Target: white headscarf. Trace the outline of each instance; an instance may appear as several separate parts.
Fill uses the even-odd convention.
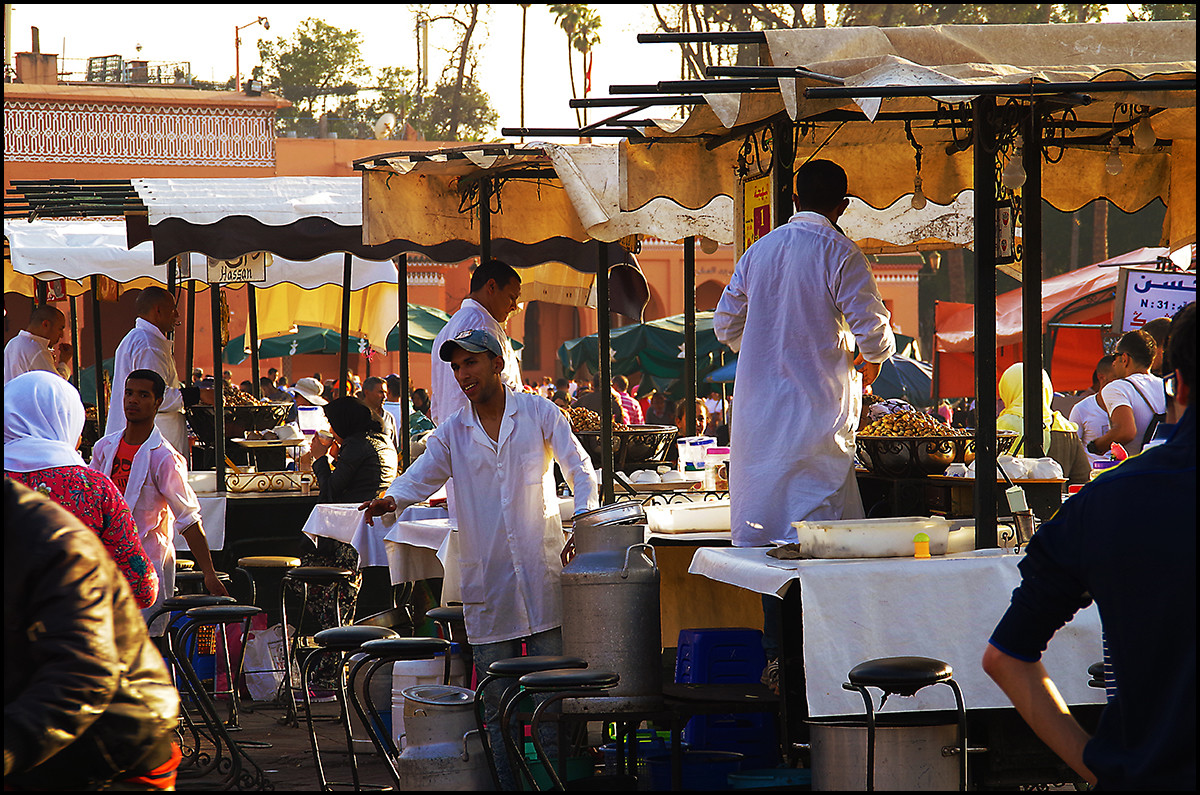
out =
[[[44,371],[30,371],[14,378],[4,387],[4,438],[3,463],[5,471],[24,473],[65,466],[86,466],[76,447],[84,426],[85,412],[79,393],[70,383],[57,374]]]

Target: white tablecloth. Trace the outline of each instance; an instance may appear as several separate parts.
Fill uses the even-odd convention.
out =
[[[969,709],[1011,707],[1011,703],[981,668],[980,661],[991,632],[1008,607],[1012,590],[1020,583],[1019,555],[994,549],[920,560],[911,558],[781,561],[768,557],[764,548],[700,548],[694,556],[688,572],[764,594],[781,595],[791,581],[798,580],[801,591],[805,680],[809,711],[812,716],[860,715],[864,711],[860,694],[841,689],[851,668],[866,660],[897,656],[925,656],[949,662]],[[1093,604],[1057,633],[1042,660],[1068,704],[1103,703],[1104,691],[1087,687],[1087,668],[1102,658],[1099,614]],[[911,698],[890,697],[883,709],[890,712],[954,708],[953,694],[948,687],[927,687]]]
[[[364,513],[358,510],[359,503],[347,504],[319,504],[315,506],[301,531],[315,544],[318,537],[326,537],[348,543],[359,552],[359,568],[390,565],[385,538],[398,522],[403,523],[424,519],[447,520],[448,514],[445,508],[434,508],[426,506],[410,506],[399,515],[391,514],[375,518],[370,526],[366,524]],[[429,576],[442,576],[440,572]]]

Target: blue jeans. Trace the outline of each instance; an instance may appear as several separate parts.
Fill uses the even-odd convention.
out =
[[[562,637],[561,628],[555,628],[524,638],[471,646],[478,681],[482,681],[490,665],[497,660],[523,656],[521,652],[522,641],[526,643],[527,656],[562,655]],[[490,684],[484,695],[484,717],[501,790],[512,791],[520,789],[517,779],[503,742],[498,714],[501,694],[513,683],[507,679]],[[557,731],[553,725],[543,725],[540,738],[547,753],[553,759],[557,752]],[[516,738],[519,753],[523,753],[523,740]]]

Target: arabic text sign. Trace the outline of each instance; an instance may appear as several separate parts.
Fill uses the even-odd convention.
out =
[[[1139,329],[1151,320],[1162,317],[1171,317],[1183,306],[1196,300],[1196,273],[1186,273],[1147,271],[1124,269],[1126,281],[1120,331],[1125,332]]]
[[[252,252],[236,259],[230,260],[218,260],[211,257],[207,259],[207,281],[211,284],[218,284],[266,281],[266,267],[271,263],[272,255],[268,252]]]

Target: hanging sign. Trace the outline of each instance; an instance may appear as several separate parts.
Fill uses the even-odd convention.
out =
[[[209,257],[207,261],[207,281],[211,284],[266,282],[266,269],[272,260],[272,255],[268,252],[252,252],[238,258],[230,260],[220,260]]]
[[[1114,308],[1113,328],[1123,333],[1139,329],[1152,320],[1164,317],[1172,317],[1180,308],[1196,300],[1197,284],[1195,272],[1175,272],[1121,268]]]
[[[997,265],[1013,263],[1016,259],[1015,248],[1015,227],[1013,205],[1009,202],[999,202],[996,207],[996,226],[995,261]]]
[[[742,218],[742,222],[739,226],[741,233],[739,255],[772,230],[772,189],[771,176],[767,174],[756,178],[744,180],[740,191]]]

